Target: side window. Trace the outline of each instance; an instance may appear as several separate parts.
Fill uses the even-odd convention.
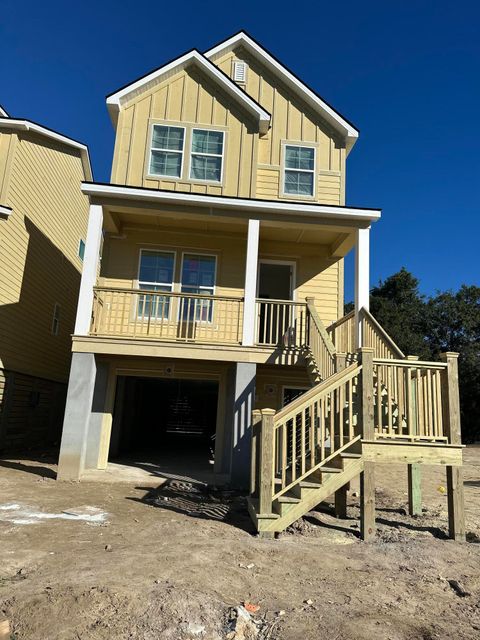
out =
[[[195,180],[221,182],[222,177],[224,146],[224,132],[218,131],[197,129],[193,128],[192,133],[190,168],[190,179]]]
[[[80,239],[78,247],[78,256],[82,262],[84,261],[85,249],[85,241],[82,239]]]
[[[138,279],[139,283],[139,289],[149,291],[172,292],[174,274],[175,254],[171,252],[141,250],[140,256],[139,273]],[[140,294],[138,304],[137,313],[141,317],[168,318],[170,309],[170,297],[144,294]]]
[[[150,152],[149,171],[151,175],[180,178],[182,174],[185,133],[185,129],[181,127],[158,125],[153,125],[152,130],[152,136]]]
[[[51,334],[55,336],[59,336],[60,326],[60,313],[61,309],[59,304],[55,302],[54,309],[52,319],[51,330]]]
[[[305,147],[289,145],[285,145],[284,160],[284,185],[283,190],[284,194],[291,194],[303,196],[314,196],[315,155],[315,149],[312,147]]]

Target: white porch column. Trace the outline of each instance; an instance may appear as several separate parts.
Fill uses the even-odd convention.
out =
[[[362,341],[360,310],[364,308],[369,311],[370,269],[370,227],[356,230],[355,270],[355,335],[357,348],[363,346]]]
[[[256,292],[257,284],[258,251],[259,241],[259,235],[260,221],[255,219],[250,219],[248,225],[248,233],[244,291],[243,335],[242,340],[242,344],[248,346],[254,345],[255,339]]]
[[[103,220],[103,213],[101,205],[90,205],[90,209],[81,280],[79,294],[75,327],[74,331],[75,335],[89,335],[93,303],[93,288],[96,282],[102,236]]]

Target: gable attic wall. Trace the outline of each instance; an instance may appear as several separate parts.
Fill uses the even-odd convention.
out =
[[[252,168],[256,166],[258,127],[248,115],[208,80],[202,72],[193,67],[189,67],[134,98],[120,109],[111,179],[113,183],[215,195],[254,197],[256,173]],[[147,174],[151,122],[166,122],[190,125],[204,125],[226,130],[225,145],[224,174],[222,185],[167,178],[155,179],[149,178]],[[184,162],[188,164],[188,144],[186,144]]]
[[[344,144],[336,133],[316,114],[276,78],[273,74],[242,47],[211,59],[226,75],[231,76],[232,63],[234,59],[245,61],[248,65],[246,92],[272,114],[272,126],[268,134],[259,138],[257,185],[256,197],[270,199],[281,198],[280,187],[281,144],[283,140],[314,143],[317,145],[317,184],[316,200],[322,203],[341,205],[345,204],[345,151]]]

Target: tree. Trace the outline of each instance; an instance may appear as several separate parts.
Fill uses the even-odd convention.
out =
[[[415,355],[427,360],[431,355],[429,345],[425,338],[426,332],[426,304],[424,296],[419,291],[419,280],[404,268],[389,277],[371,290],[370,301],[370,308],[371,312],[389,334],[404,353],[408,355]]]
[[[439,293],[428,301],[427,324],[426,338],[433,356],[437,357],[439,353],[447,351],[454,351],[459,353],[459,373],[462,431],[465,442],[480,439],[480,287],[463,285],[457,293],[449,292]]]

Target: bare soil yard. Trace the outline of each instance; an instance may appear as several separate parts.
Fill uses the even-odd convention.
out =
[[[336,520],[325,504],[276,540],[262,540],[253,536],[243,497],[208,491],[203,486],[175,480],[162,484],[160,477],[143,472],[136,482],[56,483],[55,465],[42,460],[16,459],[0,461],[0,615],[10,620],[12,638],[19,640],[130,639],[161,640],[248,638],[287,640],[333,640],[480,639],[480,447],[468,447],[465,453],[465,485],[468,543],[456,543],[446,539],[447,520],[444,469],[425,467],[423,476],[424,514],[416,519],[406,515],[406,469],[399,466],[382,468],[379,474],[382,489],[377,492],[377,540],[365,544],[358,539],[358,509],[355,485],[349,495],[349,520]],[[242,629],[230,620],[231,610],[245,601],[260,606],[254,617],[259,623]]]

